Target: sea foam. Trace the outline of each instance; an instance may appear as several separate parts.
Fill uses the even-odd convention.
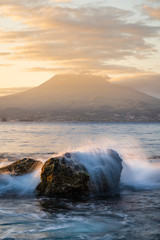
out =
[[[104,183],[106,182],[109,183],[109,187],[114,190],[115,186],[115,181],[117,181],[117,178],[121,171],[120,163],[121,159],[123,159],[122,163],[123,167],[120,180],[120,186],[123,186],[123,188],[128,188],[136,190],[145,189],[160,188],[160,165],[156,164],[150,163],[145,154],[138,148],[134,145],[120,146],[120,144],[113,142],[108,145],[108,141],[104,141],[97,144],[90,144],[83,147],[72,150],[69,151],[73,159],[83,164],[90,176],[92,182],[94,183],[97,193],[101,193],[105,191]],[[12,176],[5,174],[0,175],[0,196],[8,195],[8,194],[20,196],[27,196],[35,194],[35,190],[40,181],[41,167],[39,169],[31,173],[25,175],[19,176]],[[107,150],[111,148],[115,150]]]

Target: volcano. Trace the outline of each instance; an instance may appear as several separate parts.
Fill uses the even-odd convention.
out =
[[[17,120],[50,121],[54,120],[85,121],[119,121],[138,120],[157,121],[160,111],[160,100],[129,87],[113,84],[109,82],[107,77],[96,76],[85,74],[66,74],[64,75],[57,75],[47,81],[39,86],[31,89],[27,91],[12,95],[3,97],[0,98],[0,118],[6,118],[10,120]]]

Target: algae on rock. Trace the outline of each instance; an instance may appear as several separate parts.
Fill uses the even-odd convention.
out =
[[[82,167],[78,164],[73,163],[71,159],[69,162],[66,158],[70,156],[66,154],[66,155],[49,159],[44,165],[42,169],[41,176],[41,183],[37,186],[37,190],[39,195],[49,196],[53,196],[71,198],[75,198],[83,196],[88,196],[89,194],[89,176],[88,174],[85,170],[83,166]]]
[[[18,176],[19,175],[27,174],[34,171],[35,170],[39,167],[42,166],[42,162],[34,160],[34,159],[29,158],[25,158],[21,160],[19,160],[17,161],[4,167],[0,168],[0,174],[9,174]]]

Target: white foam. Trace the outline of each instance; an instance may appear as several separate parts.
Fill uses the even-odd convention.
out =
[[[121,183],[125,186],[132,187],[136,189],[150,189],[160,187],[160,166],[156,166],[148,162],[141,159],[140,160],[136,159],[138,160],[130,161],[123,161],[123,169],[121,177]]]
[[[99,143],[89,144],[83,147],[76,149],[68,150],[71,154],[72,158],[84,165],[88,172],[96,188],[97,192],[103,192],[105,180],[109,183],[110,188],[114,188],[115,179],[116,173],[120,173],[120,167],[118,161],[116,161],[117,157],[112,155],[107,149],[114,149],[120,156],[123,160],[123,168],[120,183],[125,187],[132,187],[136,189],[150,189],[160,187],[160,166],[150,163],[145,153],[139,144],[132,139],[126,139],[126,141],[120,142],[107,139],[102,140],[104,141],[99,141]],[[33,194],[36,188],[40,181],[41,168],[34,172],[26,175],[20,176],[12,176],[4,174],[0,175],[0,196],[9,193],[14,193],[20,196]]]
[[[41,169],[40,169],[28,174],[20,176],[12,176],[8,174],[4,174],[0,175],[0,196],[2,196],[8,194],[14,194],[20,196],[32,195],[40,181],[40,175]]]
[[[105,174],[107,178],[110,182],[111,185],[113,180],[113,172],[111,171],[113,164],[117,164],[113,160],[109,155],[107,151],[108,147],[114,149],[120,156],[124,160],[122,161],[123,169],[121,175],[121,179],[120,184],[126,187],[131,187],[135,189],[145,189],[160,188],[160,165],[149,162],[148,157],[146,153],[140,144],[132,138],[127,138],[126,140],[120,143],[116,141],[105,139],[96,144],[90,144],[87,146],[73,151],[77,157],[78,161],[79,161],[84,165],[91,176],[93,181],[101,184],[102,179],[100,178]],[[115,165],[115,170],[119,172],[119,167]]]
[[[98,193],[105,193],[105,192],[109,186],[110,190],[114,190],[117,188],[117,184],[119,181],[121,170],[121,160],[119,156],[116,152],[112,150],[108,150],[106,147],[92,146],[88,146],[72,151],[71,153],[71,157],[85,166],[86,169],[90,176],[91,184],[92,182],[95,188],[97,194]]]

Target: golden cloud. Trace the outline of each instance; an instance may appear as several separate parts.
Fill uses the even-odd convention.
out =
[[[143,8],[146,14],[148,15],[152,18],[156,20],[160,20],[160,7],[154,7],[146,6]]]
[[[157,51],[155,46],[148,41],[148,39],[158,37],[159,27],[148,25],[142,22],[130,21],[130,17],[133,17],[133,12],[106,6],[102,7],[98,6],[96,7],[86,6],[77,8],[60,6],[51,4],[56,1],[46,1],[38,0],[34,2],[30,0],[26,1],[6,0],[1,0],[0,4],[1,8],[1,15],[9,18],[20,23],[23,27],[18,30],[0,32],[0,41],[10,44],[10,52],[9,59],[14,60],[26,60],[50,62],[55,67],[44,68],[36,67],[31,69],[36,70],[52,71],[53,70],[80,69],[80,71],[87,71],[101,70],[105,71],[108,67],[108,72],[118,71],[122,72],[136,70],[136,68],[119,66],[108,64],[112,61],[126,60],[129,58],[147,58]],[[65,1],[58,1],[59,2],[67,2]]]

